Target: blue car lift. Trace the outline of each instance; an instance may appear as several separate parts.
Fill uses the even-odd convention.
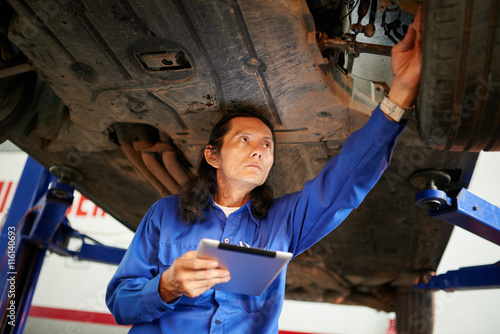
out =
[[[417,193],[415,197],[416,203],[419,207],[428,209],[431,217],[449,222],[496,244],[500,246],[500,208],[488,202],[464,188],[455,196],[450,196],[445,192],[438,189],[438,184],[445,185],[450,181],[441,171],[423,171],[423,172],[416,176],[416,182],[412,182],[416,187],[422,182],[422,178],[427,180],[426,189]],[[439,275],[431,277],[428,282],[415,285],[415,289],[454,291],[452,290],[483,289],[500,288],[500,262],[489,265],[466,267]]]
[[[79,233],[70,227],[65,215],[73,200],[74,189],[69,183],[78,174],[75,170],[61,166],[54,166],[51,171],[55,176],[31,158],[28,158],[0,235],[0,248],[1,256],[0,289],[2,317],[0,327],[0,333],[22,333],[26,322],[36,285],[44,259],[47,250],[63,256],[68,256],[82,260],[88,260],[111,264],[118,264],[125,253],[124,249],[104,246],[95,240]],[[69,239],[81,239],[81,247],[77,250],[68,250]]]

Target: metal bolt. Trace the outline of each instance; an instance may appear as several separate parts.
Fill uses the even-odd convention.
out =
[[[479,208],[478,206],[474,206],[473,209],[474,210],[476,211],[480,209]]]
[[[428,209],[436,209],[440,207],[441,206],[441,202],[439,200],[435,199],[430,199],[422,202],[422,206]]]
[[[204,104],[200,102],[193,102],[188,105],[188,109],[195,112],[200,112],[205,110],[205,104]]]
[[[435,184],[435,180],[433,179],[429,180],[428,179],[427,185],[426,183],[427,189],[438,190],[438,188]]]
[[[52,194],[56,197],[61,199],[64,198],[69,197],[69,194],[65,191],[56,189],[52,191]]]
[[[319,111],[316,115],[316,116],[321,118],[330,117],[331,115],[331,113],[330,112],[322,111],[320,113]]]

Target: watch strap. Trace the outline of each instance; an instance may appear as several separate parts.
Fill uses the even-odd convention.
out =
[[[401,120],[409,118],[414,109],[414,107],[410,108],[404,108],[398,105],[392,101],[386,96],[385,95],[380,104],[380,109],[390,118],[396,122],[400,122]]]

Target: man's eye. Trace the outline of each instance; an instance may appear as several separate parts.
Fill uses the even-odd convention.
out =
[[[265,148],[269,148],[272,146],[268,143],[265,143],[264,146]]]
[[[241,140],[243,142],[248,142],[248,138],[246,137],[241,137],[240,141]]]

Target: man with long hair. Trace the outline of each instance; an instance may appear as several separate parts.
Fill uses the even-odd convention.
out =
[[[285,271],[281,272],[261,296],[251,296],[210,289],[215,285],[230,280],[230,273],[214,260],[197,258],[195,249],[202,238],[216,239],[226,243],[244,242],[254,247],[291,252],[296,256],[310,247],[337,227],[353,209],[358,206],[380,177],[389,163],[394,145],[406,122],[400,119],[406,107],[411,106],[417,94],[421,64],[420,9],[404,39],[393,48],[391,62],[394,79],[389,94],[375,110],[366,125],[347,139],[340,154],[333,158],[316,178],[307,182],[302,191],[274,199],[266,180],[274,160],[275,141],[272,124],[263,118],[250,112],[229,113],[217,123],[204,150],[197,176],[184,187],[181,194],[163,198],[153,205],[143,219],[130,246],[109,285],[106,298],[107,304],[119,324],[134,324],[130,333],[278,333],[278,320],[285,294]]]

